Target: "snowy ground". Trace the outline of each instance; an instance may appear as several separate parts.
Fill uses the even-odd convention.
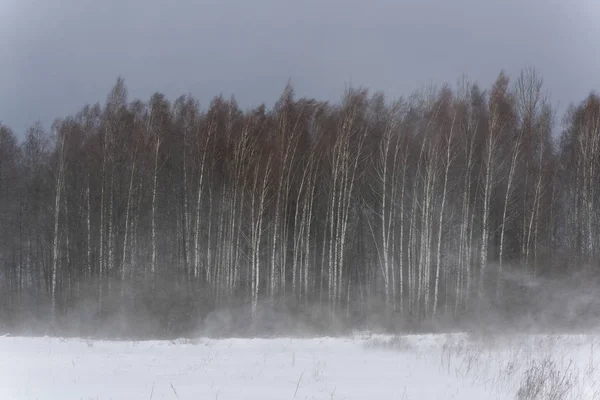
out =
[[[210,339],[132,342],[93,341],[78,339],[0,337],[0,399],[58,399],[62,400],[99,399],[176,399],[398,399],[402,400],[453,399],[483,400],[488,399],[600,399],[600,354],[600,337],[590,335],[479,337],[465,334],[397,336],[363,335],[348,338],[282,339]]]

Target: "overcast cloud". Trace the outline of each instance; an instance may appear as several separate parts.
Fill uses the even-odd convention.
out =
[[[290,77],[299,95],[338,101],[346,84],[366,86],[372,90],[383,90],[390,98],[406,94],[429,83],[453,82],[464,73],[487,87],[502,69],[514,75],[524,66],[535,66],[543,77],[555,105],[562,111],[568,103],[581,101],[592,89],[600,89],[600,2],[596,0],[329,0],[170,0],[0,0],[0,120],[12,127],[19,136],[38,118],[48,128],[54,118],[75,113],[86,103],[103,101],[119,74],[125,78],[131,97],[146,99],[155,91],[161,91],[172,99],[181,94],[192,93],[205,105],[216,94],[235,95],[243,108],[265,102],[271,106]]]

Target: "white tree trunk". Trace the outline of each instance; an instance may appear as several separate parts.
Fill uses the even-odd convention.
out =
[[[152,288],[154,287],[156,274],[157,248],[156,212],[157,194],[158,184],[157,180],[158,174],[158,166],[159,148],[162,141],[157,137],[155,142],[154,157],[153,185],[152,194],[151,219],[152,241],[151,269]]]
[[[454,126],[456,115],[453,120],[448,139],[446,151],[446,158],[442,198],[439,215],[438,228],[437,248],[436,255],[436,272],[434,284],[434,293],[433,316],[434,318],[436,315],[438,304],[438,296],[440,280],[441,252],[443,222],[447,192],[447,188],[449,171],[452,160],[451,155],[452,142],[454,131]]]
[[[65,165],[64,156],[65,138],[63,134],[60,139],[58,166],[57,174],[55,184],[55,199],[54,224],[52,254],[51,288],[52,321],[56,322],[57,311],[56,302],[57,276],[59,267],[59,222],[62,190],[64,186],[64,179]]]
[[[507,180],[507,187],[504,201],[502,221],[500,238],[499,261],[497,284],[497,291],[496,296],[497,300],[500,300],[502,295],[503,269],[504,257],[504,245],[505,235],[508,213],[508,207],[513,188],[513,180],[519,155],[520,135],[516,141],[513,148],[511,160],[511,163]]]

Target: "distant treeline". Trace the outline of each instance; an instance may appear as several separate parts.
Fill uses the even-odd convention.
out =
[[[376,313],[384,320],[453,321],[472,316],[484,307],[509,315],[523,313],[547,283],[591,276],[600,267],[600,97],[593,93],[558,119],[535,71],[529,68],[512,80],[502,72],[488,91],[463,78],[457,85],[428,88],[395,101],[355,88],[346,90],[339,105],[296,96],[288,85],[274,107],[241,110],[234,99],[215,98],[206,109],[188,95],[171,102],[157,92],[146,102],[129,99],[124,81],[120,77],[103,105],[84,106],[76,115],[57,120],[46,133],[38,123],[28,130],[21,144],[9,127],[0,125],[0,322],[6,330],[36,322],[59,329],[67,317],[83,331],[117,315],[128,321],[155,319],[149,334],[185,332],[197,327],[209,313],[230,308],[258,324],[264,308],[303,318],[318,314],[321,323],[331,317],[363,322]]]

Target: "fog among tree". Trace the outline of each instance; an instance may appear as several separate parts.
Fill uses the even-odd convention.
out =
[[[539,75],[531,68],[512,78],[502,71],[489,89],[462,77],[455,85],[432,86],[397,100],[350,86],[336,104],[295,96],[292,85],[286,86],[275,106],[241,110],[234,98],[216,97],[204,107],[188,95],[171,101],[158,92],[146,101],[129,98],[124,80],[119,78],[103,104],[85,105],[77,114],[57,119],[48,133],[38,124],[31,126],[21,143],[8,126],[0,126],[0,328],[7,331],[162,336],[187,334],[208,328],[238,333],[271,332],[298,327],[325,331],[357,327],[416,329],[495,321],[560,326],[585,322],[598,302],[593,294],[600,258],[600,97],[593,93],[562,115],[556,115]]]

